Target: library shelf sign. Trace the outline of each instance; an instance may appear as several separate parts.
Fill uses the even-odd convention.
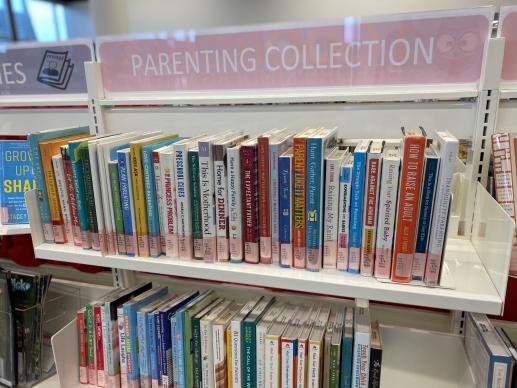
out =
[[[203,31],[185,30],[169,33],[124,37],[107,37],[97,39],[97,55],[101,65],[104,91],[110,93],[164,91],[187,91],[334,87],[338,88],[381,85],[476,84],[480,78],[485,44],[489,36],[494,13],[492,6],[462,10],[404,14],[378,17],[347,17],[334,22],[291,24],[275,24],[246,27],[225,28]]]
[[[498,36],[505,38],[505,46],[503,64],[501,76],[503,82],[507,81],[516,82],[516,86],[513,88],[517,88],[517,10],[517,6],[503,6],[500,11],[500,22],[498,32]]]
[[[93,57],[92,41],[87,40],[76,40],[51,43],[0,44],[0,97],[11,96],[77,94],[87,94],[84,62],[91,61]]]

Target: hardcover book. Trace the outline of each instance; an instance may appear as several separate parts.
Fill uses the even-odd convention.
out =
[[[348,271],[349,247],[350,213],[350,205],[352,182],[353,154],[349,153],[345,158],[340,168],[339,201],[338,238],[337,269],[344,271]]]
[[[358,306],[356,304],[354,318],[354,334],[353,355],[352,378],[352,388],[368,388],[369,380],[370,350],[371,346],[371,327],[370,316],[368,306],[364,307]]]
[[[340,378],[341,383],[340,388],[352,388],[352,374],[353,354],[354,332],[354,310],[351,306],[346,308],[344,326],[342,338],[341,367]]]
[[[192,226],[193,250],[194,258],[197,259],[203,260],[204,251],[203,238],[204,237],[203,228],[201,203],[200,176],[199,151],[198,147],[195,147],[188,150],[188,157],[190,176],[189,180],[191,197],[190,201]]]
[[[329,388],[339,388],[340,384],[341,376],[340,377],[341,369],[341,350],[342,342],[343,330],[345,315],[345,311],[339,311],[336,316],[335,324],[334,324],[332,336],[330,340],[329,361]]]
[[[69,148],[68,144],[61,146],[61,152],[64,172],[69,200],[70,213],[72,226],[73,240],[75,246],[81,246],[81,235],[77,205],[76,192],[74,185],[74,179],[72,169],[72,165],[70,157]]]
[[[373,322],[371,330],[371,344],[370,355],[369,388],[379,388],[381,380],[382,353],[383,352],[380,328],[378,322]]]
[[[168,146],[157,150],[160,167],[160,180],[161,192],[163,197],[162,201],[161,230],[163,229],[164,236],[165,252],[166,257],[179,257],[178,228],[177,203],[176,194],[176,184],[175,163],[173,147]]]
[[[293,195],[292,191],[293,177],[292,163],[293,157],[293,150],[292,147],[282,153],[278,159],[279,187],[279,230],[280,252],[280,265],[287,268],[293,266],[292,228],[293,224]]]
[[[228,148],[227,152],[228,166],[228,188],[229,222],[229,239],[230,261],[233,262],[241,262],[244,258],[244,249],[242,209],[242,196],[241,187],[242,183],[241,178],[240,145],[234,147]]]
[[[117,151],[117,152],[119,171],[119,176],[120,190],[122,210],[124,229],[126,253],[129,256],[134,256],[138,254],[137,244],[136,225],[134,207],[131,173],[130,152],[129,148],[127,148]]]
[[[71,219],[69,202],[69,198],[67,190],[66,181],[61,153],[52,156],[52,163],[54,171],[56,182],[59,201],[64,223],[65,236],[67,242],[73,242],[74,240],[72,232],[72,226]],[[5,188],[5,182],[4,184],[4,190]]]

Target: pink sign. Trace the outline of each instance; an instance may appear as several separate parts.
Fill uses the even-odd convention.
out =
[[[509,6],[505,7],[501,7],[501,20],[499,28],[499,35],[505,38],[505,45],[503,65],[501,78],[506,81],[517,81],[517,6]]]
[[[383,18],[346,18],[342,21],[323,25],[270,25],[259,28],[230,29],[200,33],[181,31],[166,36],[135,40],[124,38],[101,39],[98,43],[98,56],[101,63],[104,87],[107,92],[183,91],[206,90],[275,88],[334,87],[381,85],[404,85],[450,83],[474,83],[479,80],[485,43],[489,35],[493,12],[490,7],[473,10],[419,14],[408,14]]]

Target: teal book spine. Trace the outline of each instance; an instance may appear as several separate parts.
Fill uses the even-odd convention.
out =
[[[93,186],[93,180],[91,170],[91,164],[88,147],[80,148],[81,158],[83,162],[83,175],[85,191],[85,196],[87,208],[88,220],[89,225],[89,229],[91,233],[92,241],[92,248],[95,250],[100,250],[100,245],[97,219]]]
[[[250,388],[255,388],[257,379],[256,374],[256,326],[255,322],[243,321],[241,329],[242,331],[241,338],[242,346],[241,344],[242,352],[242,381],[243,387]]]
[[[113,204],[112,203],[113,208],[115,225],[115,229],[117,246],[117,250],[119,254],[126,254],[125,242],[124,233],[124,222],[122,210],[122,205],[121,200],[119,179],[118,162],[116,161],[110,161],[108,165]]]
[[[89,226],[88,211],[83,174],[83,163],[79,153],[76,151],[81,142],[79,141],[69,142],[69,149],[72,167],[72,172],[76,194],[77,209],[81,234],[81,243],[83,249],[91,249],[91,238]]]
[[[183,339],[186,333],[184,331],[184,319],[185,311],[181,310],[176,313],[176,320],[175,345],[178,352],[177,356],[178,376],[178,388],[186,388],[185,369],[185,355],[185,348]]]
[[[201,207],[201,197],[199,179],[199,154],[197,150],[189,150],[188,154],[188,158],[190,174],[189,179],[191,198],[192,230],[194,245],[194,257],[197,259],[203,259],[203,248],[202,250],[203,242],[202,222]]]
[[[196,318],[196,317],[192,319],[192,366],[193,384],[193,388],[202,388],[203,384],[202,383],[201,344],[201,331],[200,326],[201,318]]]
[[[182,335],[177,333],[176,324],[176,315],[171,317],[171,339],[174,346],[172,346],[172,361],[173,369],[172,373],[173,377],[173,387],[178,387],[179,381],[179,373],[178,369],[179,363],[179,349],[177,345],[178,335]]]
[[[147,312],[137,311],[137,316],[138,360],[140,376],[140,386],[147,387],[151,385],[150,376],[150,356],[149,337],[147,327]]]
[[[343,336],[342,340],[341,355],[341,366],[340,388],[352,388],[352,369],[353,347],[353,338]]]

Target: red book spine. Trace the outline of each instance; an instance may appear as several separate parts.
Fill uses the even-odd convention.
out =
[[[102,325],[101,306],[94,305],[94,322],[95,344],[96,357],[97,375],[97,384],[100,388],[105,386],[104,359],[103,354],[103,346]]]
[[[293,205],[293,266],[300,269],[305,268],[306,263],[305,258],[305,249],[306,227],[305,221],[306,215],[306,138],[295,137],[293,141],[293,178],[294,182]]]
[[[259,263],[259,243],[258,220],[258,194],[257,185],[258,181],[257,172],[257,146],[241,146],[241,172],[242,192],[243,206],[242,204],[243,223],[244,251],[245,261],[249,263]]]
[[[424,160],[425,144],[425,137],[422,135],[415,135],[411,136],[405,136],[404,141],[398,205],[392,266],[391,279],[397,282],[409,282],[411,279],[412,265],[414,254],[419,204]]]
[[[272,262],[272,250],[270,204],[270,182],[269,149],[269,137],[258,137],[258,190],[259,212],[260,251],[260,263],[271,264]]]
[[[72,171],[71,160],[67,159],[62,159],[67,190],[68,194],[71,217],[74,245],[81,246],[81,235],[77,205],[76,195],[73,177]]]
[[[85,313],[84,309],[77,311],[77,325],[78,329],[79,349],[79,378],[81,384],[88,384],[88,378],[87,355],[87,338],[86,334]]]

